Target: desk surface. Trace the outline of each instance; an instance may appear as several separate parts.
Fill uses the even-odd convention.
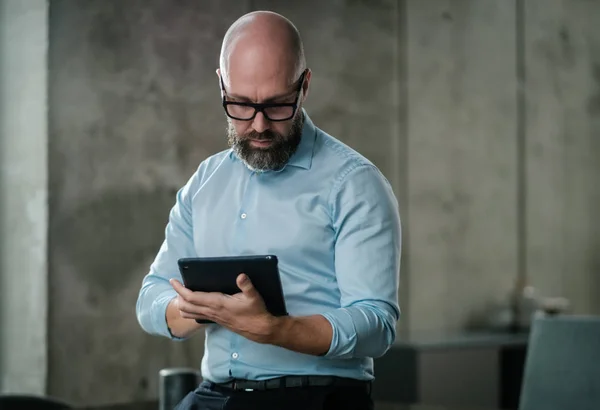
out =
[[[446,349],[450,348],[479,347],[516,346],[525,346],[528,342],[529,334],[526,332],[516,332],[516,333],[496,331],[486,331],[470,332],[463,331],[459,332],[419,332],[411,335],[405,338],[398,338],[392,347],[407,347],[419,349]]]

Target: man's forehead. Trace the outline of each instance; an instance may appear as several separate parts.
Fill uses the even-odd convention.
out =
[[[268,47],[268,44],[261,44],[249,43],[246,41],[240,41],[235,43],[231,50],[227,64],[228,72],[235,83],[238,78],[245,82],[284,82],[292,76],[297,63],[290,51],[280,46],[274,46]]]
[[[227,75],[230,88],[258,87],[265,88],[277,88],[281,87],[286,88],[293,84],[295,81],[290,74],[284,72],[270,73],[267,72],[261,73],[260,70],[256,70],[245,72],[242,70],[232,70]]]
[[[280,97],[285,97],[295,93],[297,89],[293,88],[296,80],[291,80],[291,76],[284,73],[276,73],[269,75],[265,73],[261,75],[252,75],[252,73],[237,73],[233,70],[227,77],[229,84],[225,84],[227,94],[233,97],[270,99]]]

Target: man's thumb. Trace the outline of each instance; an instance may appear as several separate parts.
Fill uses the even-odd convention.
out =
[[[256,292],[254,287],[251,281],[247,275],[242,273],[242,274],[238,275],[237,280],[237,284],[240,289],[244,293],[248,294],[248,296],[253,296]]]

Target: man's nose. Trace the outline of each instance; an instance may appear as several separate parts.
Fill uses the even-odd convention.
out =
[[[270,123],[267,118],[266,118],[262,112],[257,112],[252,124],[252,127],[256,132],[261,133],[265,131],[270,128]]]

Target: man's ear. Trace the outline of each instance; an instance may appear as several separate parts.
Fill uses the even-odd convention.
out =
[[[305,76],[302,91],[303,91],[302,99],[303,103],[306,99],[308,95],[312,75],[312,71],[308,68]]]
[[[221,72],[219,67],[218,69],[217,67],[216,72],[218,79],[218,86],[222,93],[224,92],[222,88],[223,88],[222,84],[223,84],[221,77]]]

